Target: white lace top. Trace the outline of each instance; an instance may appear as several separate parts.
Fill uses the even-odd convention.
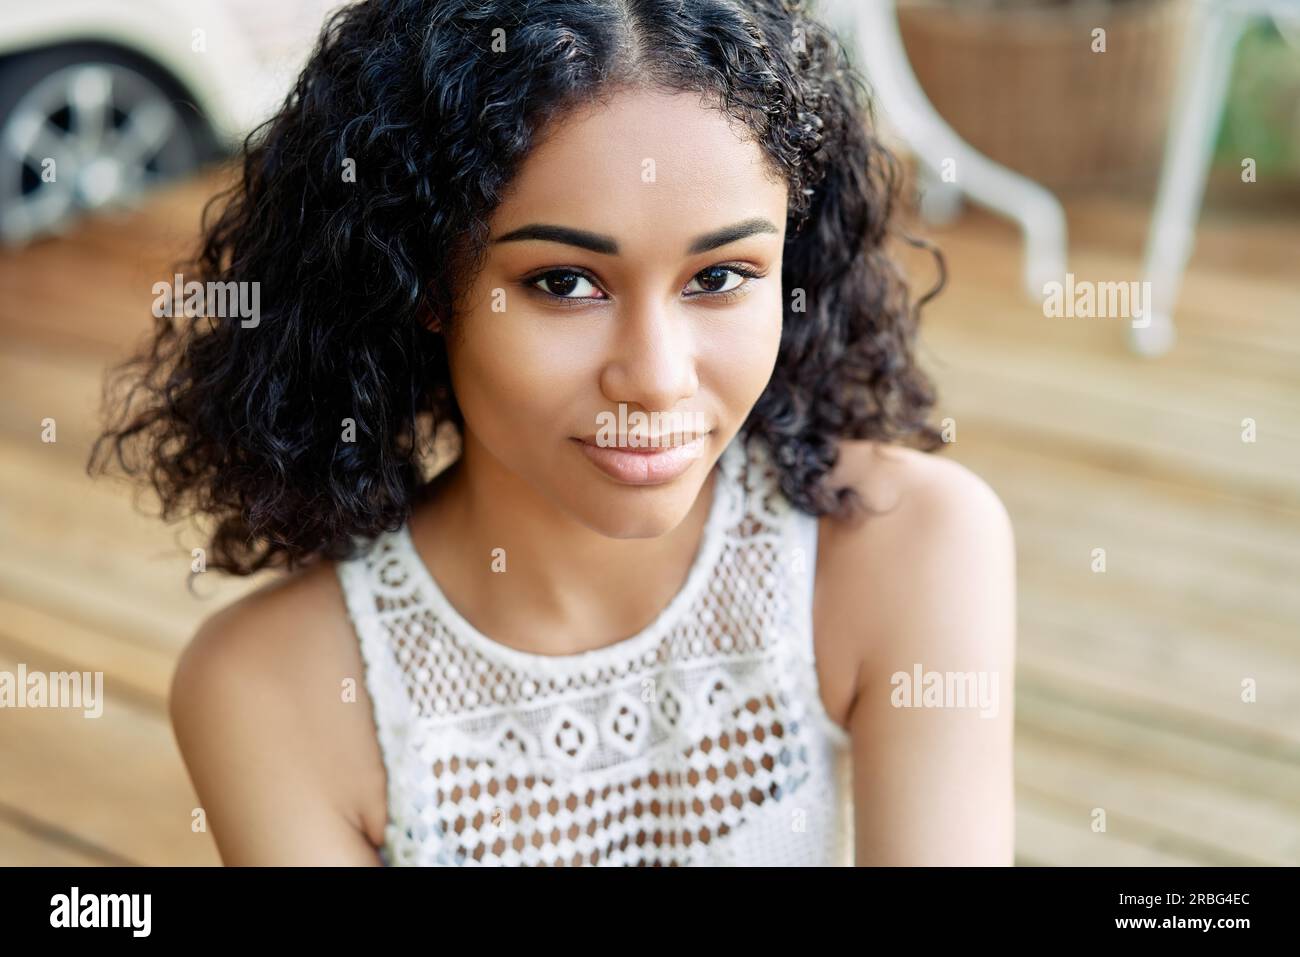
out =
[[[387,816],[381,859],[391,865],[810,866],[853,864],[849,735],[824,710],[814,666],[810,600],[816,555],[817,521],[793,509],[778,491],[765,453],[736,439],[725,449],[701,545],[681,590],[652,623],[637,634],[596,650],[556,657],[512,649],[478,632],[450,604],[413,548],[406,526],[373,539],[366,554],[336,566],[359,641],[387,778]]]

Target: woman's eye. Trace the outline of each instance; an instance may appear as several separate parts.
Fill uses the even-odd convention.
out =
[[[533,285],[554,296],[568,299],[603,298],[603,294],[592,296],[591,291],[599,292],[596,286],[584,274],[569,270],[554,270],[543,274],[533,281]]]
[[[721,266],[707,267],[691,279],[693,283],[700,282],[703,288],[696,291],[704,293],[724,293],[734,290],[742,284],[747,277],[736,269]],[[736,280],[730,283],[729,278]]]
[[[527,281],[527,285],[555,298],[574,301],[606,299],[606,294],[585,273],[572,269],[552,269],[538,275],[534,279]],[[693,277],[686,291],[688,295],[725,297],[742,287],[748,279],[758,278],[760,274],[752,273],[740,266],[713,266],[702,270]]]

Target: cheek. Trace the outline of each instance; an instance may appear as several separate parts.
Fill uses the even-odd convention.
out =
[[[708,382],[729,407],[748,409],[761,395],[771,377],[779,351],[783,319],[780,287],[776,286],[773,290],[753,295],[712,329],[704,357],[708,365],[700,370],[702,385]]]
[[[563,421],[563,414],[582,390],[583,376],[590,377],[581,344],[558,323],[542,322],[524,315],[479,308],[461,318],[461,336],[449,349],[453,389],[470,427],[484,434],[519,433],[541,421]]]

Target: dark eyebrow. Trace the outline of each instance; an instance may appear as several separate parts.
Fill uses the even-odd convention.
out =
[[[498,238],[495,243],[530,240],[540,240],[565,244],[587,249],[597,253],[615,255],[618,251],[618,246],[615,240],[610,237],[557,225],[541,224],[531,224],[510,232]]]
[[[757,217],[715,231],[699,237],[690,244],[686,254],[692,255],[711,250],[761,232],[778,233],[777,227],[768,219]]]
[[[530,240],[555,242],[574,246],[607,255],[618,255],[619,248],[616,240],[608,236],[551,224],[530,224],[514,230],[496,239],[496,243]],[[756,217],[698,237],[689,244],[686,254],[693,255],[719,247],[760,232],[778,233],[777,227],[768,219]]]

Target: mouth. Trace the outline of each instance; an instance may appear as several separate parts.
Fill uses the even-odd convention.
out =
[[[707,448],[709,432],[701,433],[676,433],[657,436],[631,435],[619,436],[615,442],[598,443],[595,436],[571,439],[594,465],[609,477],[623,484],[636,485],[656,485],[672,481],[685,473]]]
[[[581,437],[574,437],[576,441],[599,448],[612,448],[622,451],[642,453],[660,451],[664,449],[682,447],[694,444],[700,439],[707,436],[710,432],[688,432],[662,433],[657,435],[632,432],[619,435],[614,442],[592,435]]]

